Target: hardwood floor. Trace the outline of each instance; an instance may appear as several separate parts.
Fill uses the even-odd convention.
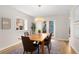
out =
[[[1,51],[0,50],[0,54],[8,54],[12,51],[22,46],[22,44],[20,43],[18,44],[17,44],[14,46],[12,46]]]
[[[51,49],[50,54],[76,54],[76,52],[69,46],[69,42],[58,40],[54,40],[52,39],[51,41],[52,45]],[[0,52],[2,54],[22,54],[23,50],[21,42],[20,44],[18,44],[14,46],[8,48],[1,51]],[[45,48],[45,54],[48,54],[48,51],[46,47]],[[15,53],[15,51],[16,51],[16,52]],[[21,53],[18,53],[19,52]]]
[[[76,52],[69,46],[69,42],[60,40],[56,41],[57,40],[52,40],[55,42],[52,42],[53,46],[55,45],[56,46],[54,47],[58,47],[60,52],[63,54],[76,54]],[[53,43],[54,43],[54,44],[53,45]],[[57,45],[58,45],[59,46],[57,46]]]

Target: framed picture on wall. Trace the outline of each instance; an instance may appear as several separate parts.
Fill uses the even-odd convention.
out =
[[[49,21],[49,33],[54,32],[54,22],[53,21]]]
[[[1,27],[3,30],[10,29],[11,29],[11,20],[12,19],[8,18],[5,17],[1,19]]]
[[[24,20],[22,19],[18,19],[20,18],[16,19],[16,30],[24,30]]]
[[[46,21],[44,21],[43,24],[43,30],[42,28],[43,33],[46,33],[47,32],[46,27]]]
[[[0,30],[1,28],[1,17],[0,19]]]

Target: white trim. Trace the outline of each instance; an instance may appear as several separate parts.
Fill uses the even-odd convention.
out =
[[[57,40],[68,41],[70,40],[67,39],[57,39]]]
[[[70,45],[74,51],[78,54],[79,54],[78,50],[71,45]]]
[[[79,54],[78,50],[71,44],[71,39],[73,39],[73,37],[70,37],[69,40],[70,44],[69,42],[70,48],[71,46],[73,50],[78,54]]]
[[[9,45],[6,47],[0,49],[0,51],[1,51],[8,48],[17,44],[21,43],[20,39],[19,41],[13,44]]]
[[[52,39],[58,40],[69,41],[69,39],[63,38],[58,38],[52,37]]]

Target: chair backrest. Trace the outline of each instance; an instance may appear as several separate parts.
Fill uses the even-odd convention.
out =
[[[52,31],[50,34],[50,38],[52,35]]]
[[[31,52],[33,52],[35,49],[35,47],[34,47],[32,42],[29,37],[27,37],[21,36],[23,45],[24,51]]]
[[[50,35],[48,35],[45,39],[45,45],[49,45],[50,41],[51,43],[51,38],[52,34],[51,32]]]

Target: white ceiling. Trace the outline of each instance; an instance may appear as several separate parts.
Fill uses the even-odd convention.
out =
[[[60,15],[69,15],[70,13],[70,11],[73,6],[71,5],[41,5],[40,7],[37,5],[13,5],[15,6],[11,6],[22,12],[35,17],[36,16],[47,16]]]

